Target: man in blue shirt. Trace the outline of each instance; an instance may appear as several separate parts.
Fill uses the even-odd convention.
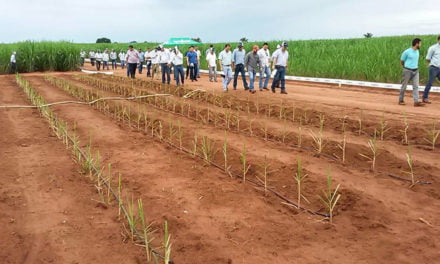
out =
[[[189,68],[190,74],[190,78],[192,82],[195,81],[197,81],[197,76],[196,67],[198,63],[198,56],[196,52],[194,50],[194,46],[191,46],[189,50],[186,55],[187,61],[187,65]]]
[[[244,62],[246,54],[245,50],[243,48],[243,43],[239,41],[238,47],[233,51],[232,56],[232,66],[233,70],[235,68],[234,78],[233,87],[235,91],[237,87],[237,80],[240,72],[243,80],[244,89],[249,91],[249,87],[246,80],[245,73],[245,69]]]
[[[413,92],[414,106],[418,107],[424,105],[419,100],[419,90],[418,92],[419,78],[418,64],[419,58],[419,51],[421,44],[421,39],[415,38],[412,42],[412,47],[404,51],[401,56],[401,64],[403,68],[402,79],[402,85],[400,90],[399,101],[399,105],[405,105],[404,101],[404,97],[407,85],[409,81],[412,81],[413,87]]]

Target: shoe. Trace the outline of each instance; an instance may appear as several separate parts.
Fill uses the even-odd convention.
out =
[[[270,90],[266,87],[264,87],[263,90]]]
[[[223,74],[220,75],[222,76],[220,77],[225,78],[225,75]]]
[[[249,90],[249,87],[245,87],[244,89],[245,91]]]
[[[258,90],[262,92],[264,90],[261,88]]]
[[[281,91],[281,94],[289,94],[285,91]]]
[[[234,86],[233,90],[237,90],[236,86],[235,88]]]
[[[425,106],[423,103],[419,102],[414,102],[414,107],[421,107]]]
[[[249,90],[250,93],[255,94],[257,92],[254,90]]]
[[[399,101],[399,103],[397,104],[401,105],[405,105],[407,104],[403,101]]]
[[[222,91],[225,93],[229,92],[228,91],[228,89]]]
[[[427,99],[423,99],[423,103],[427,104],[431,104],[431,101]]]
[[[275,92],[275,88],[271,88],[271,90],[274,94]]]

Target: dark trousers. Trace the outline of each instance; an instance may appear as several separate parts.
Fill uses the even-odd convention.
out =
[[[91,58],[90,61],[91,62],[91,66],[95,66],[96,58]]]
[[[143,66],[143,62],[141,62],[138,64],[138,68],[139,74],[142,74]]]
[[[80,64],[82,68],[84,65],[85,58],[83,57],[80,58]]]
[[[194,69],[196,78],[200,78],[199,70],[199,66],[198,63],[194,63]]]
[[[440,81],[440,68],[432,66],[430,66],[429,69],[429,76],[427,84],[425,85],[425,89],[423,95],[423,99],[428,99],[429,93],[432,86],[436,78]]]
[[[189,70],[190,76],[190,80],[195,81],[197,81],[196,70],[195,71],[195,66],[193,66],[191,67],[190,65]]]
[[[101,67],[101,61],[98,61],[97,59],[96,63],[96,67],[97,71],[100,71]]]
[[[168,82],[166,83],[169,84],[170,84],[170,68],[167,63],[161,63],[162,79],[162,83]]]
[[[152,62],[147,60],[147,77],[151,77],[151,70]]]
[[[137,63],[128,63],[127,69],[128,73],[127,71],[128,76],[134,79],[135,78]]]
[[[11,73],[15,74],[17,71],[16,63],[12,62],[11,61],[10,69],[10,73]]]
[[[103,70],[105,70],[105,67],[108,71],[109,69],[108,61],[103,61]]]
[[[176,83],[176,85],[180,85],[180,82],[181,82],[183,86],[184,82],[184,70],[182,65],[175,65],[174,68],[174,76]],[[180,76],[180,80],[179,79]]]
[[[116,59],[112,59],[112,69],[117,69],[117,64]]]
[[[242,64],[237,64],[235,67],[234,77],[233,86],[235,90],[237,87],[237,82],[239,73],[241,73],[242,78],[244,87],[245,89],[249,89],[245,74],[244,65]]]
[[[271,88],[274,89],[277,87],[279,82],[281,82],[281,91],[285,91],[285,76],[286,68],[281,66],[276,66],[276,69],[277,71],[275,75],[272,83]]]

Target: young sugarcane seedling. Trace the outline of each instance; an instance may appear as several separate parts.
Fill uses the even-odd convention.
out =
[[[340,185],[339,183],[333,191],[332,188],[332,177],[330,172],[327,168],[327,190],[323,190],[323,195],[318,197],[319,198],[321,202],[325,207],[329,215],[330,224],[334,223],[333,222],[333,213],[337,203],[342,195],[338,193],[339,187],[340,189]]]
[[[308,175],[303,172],[302,164],[301,160],[301,156],[298,156],[297,159],[297,171],[294,176],[294,178],[297,184],[297,197],[298,209],[301,209],[301,198],[303,198],[306,202],[310,203],[304,195],[302,195],[302,189],[304,180]]]

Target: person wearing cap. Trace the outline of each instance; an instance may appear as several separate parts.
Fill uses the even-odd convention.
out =
[[[196,70],[198,62],[198,57],[197,53],[194,49],[194,46],[191,46],[186,56],[186,61],[189,68],[190,73],[190,77],[191,81],[197,81],[197,72]]]
[[[124,51],[122,49],[119,54],[118,54],[120,62],[121,68],[124,69],[125,67],[125,59],[126,55]]]
[[[275,87],[276,89],[278,83],[281,82],[281,94],[287,94],[286,90],[285,89],[285,75],[288,65],[288,60],[289,54],[287,50],[288,45],[287,42],[283,42],[280,49],[277,50],[273,55],[273,60],[272,69],[276,69],[277,70],[272,83],[271,88],[272,92],[275,93]]]
[[[197,63],[194,65],[194,69],[196,78],[200,78],[200,68],[199,70],[200,64],[201,53],[200,50],[199,51],[198,46],[195,46],[194,49],[195,53],[196,51],[197,57]]]
[[[10,58],[10,72],[15,74],[17,72],[16,59],[16,53],[17,52],[13,51]]]
[[[139,62],[140,58],[138,51],[134,49],[132,45],[131,46],[130,44],[129,49],[126,54],[126,58],[125,59],[127,63],[127,69],[130,77],[134,79],[135,77],[136,72],[136,68]]]
[[[228,86],[230,82],[232,79],[232,66],[231,68],[232,60],[232,54],[230,50],[230,44],[226,44],[224,50],[219,53],[218,59],[220,66],[220,71],[223,71],[223,91],[226,92],[228,91]]]
[[[432,103],[431,102],[428,98],[431,87],[434,82],[436,78],[440,81],[440,36],[438,36],[437,40],[437,44],[432,45],[428,50],[427,57],[426,55],[426,60],[429,64],[429,74],[428,81],[427,81],[423,95],[423,102],[428,104]]]
[[[260,70],[259,87],[260,91],[267,90],[268,90],[268,84],[271,76],[270,63],[271,59],[270,54],[270,52],[268,48],[268,43],[264,43],[263,46],[257,53],[259,57],[260,61]],[[264,83],[263,85],[263,81],[264,79]]]
[[[92,67],[96,66],[95,65],[96,59],[96,57],[95,53],[92,49],[89,53],[90,62]]]
[[[256,77],[256,73],[259,69],[261,67],[259,55],[257,53],[259,48],[257,45],[253,45],[253,50],[249,52],[246,56],[244,61],[245,69],[246,70],[248,71],[249,75],[249,79],[250,85],[249,89],[250,93],[255,93],[254,86],[254,82]]]
[[[166,49],[162,46],[160,46],[161,50],[159,54],[159,56],[158,60],[161,67],[162,75],[162,83],[166,84],[164,83],[170,84],[170,73],[171,59],[171,55],[168,49]]]
[[[172,54],[171,58],[171,62],[174,68],[174,78],[176,82],[176,85],[179,86],[181,82],[182,86],[184,83],[184,78],[183,59],[183,55],[180,51],[177,46],[174,48],[174,52]],[[180,76],[180,81],[179,79]]]
[[[412,81],[413,87],[413,98],[415,107],[424,106],[419,100],[419,73],[418,66],[419,54],[419,50],[421,46],[421,39],[415,38],[412,42],[412,46],[404,51],[401,56],[400,61],[402,68],[402,85],[400,90],[399,99],[399,105],[405,105],[404,98],[405,92],[409,81]]]
[[[214,81],[217,82],[217,78],[216,67],[217,58],[213,48],[212,47],[207,50],[209,51],[206,57],[207,65],[208,63],[209,75],[209,81],[212,82]]]
[[[112,70],[118,69],[117,68],[117,57],[118,57],[115,51],[114,50],[113,48],[110,54],[110,58],[112,65]]]
[[[84,65],[84,64],[86,53],[84,50],[81,50],[80,53],[80,64],[82,68]]]
[[[151,55],[152,52],[150,48],[147,48],[147,51],[145,53],[146,62],[147,72],[147,77],[151,77],[151,73],[152,59]]]
[[[239,73],[241,73],[242,78],[245,91],[249,89],[246,79],[244,67],[244,61],[246,54],[245,50],[243,47],[243,43],[239,42],[237,48],[233,51],[232,56],[232,68],[235,70],[234,74],[234,78],[233,87],[235,91],[237,87],[237,81]]]

